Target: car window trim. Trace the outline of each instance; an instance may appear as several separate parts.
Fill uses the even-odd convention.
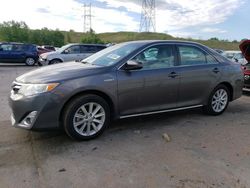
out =
[[[119,66],[117,70],[125,71],[127,71],[122,69],[122,68],[127,62],[127,61],[131,60],[138,55],[144,51],[152,47],[162,45],[171,45],[173,49],[175,58],[174,65],[175,66],[163,68],[158,68],[152,69],[142,70],[145,71],[155,70],[164,69],[168,69],[176,67],[176,66],[178,63],[178,59],[176,49],[176,44],[172,43],[159,43],[157,44],[152,44],[142,49],[134,55],[121,65]],[[139,69],[140,70],[129,70],[132,71],[143,71]]]

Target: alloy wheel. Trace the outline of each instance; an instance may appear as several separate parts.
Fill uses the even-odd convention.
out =
[[[31,66],[35,64],[35,60],[32,58],[27,58],[25,62],[27,65]]]
[[[218,89],[214,94],[212,98],[212,107],[215,112],[219,113],[223,111],[226,107],[228,102],[228,94],[226,90],[221,88],[222,89]]]
[[[73,126],[76,132],[83,136],[91,136],[95,134],[100,131],[103,126],[104,125],[106,116],[104,108],[99,104],[94,102],[89,102],[91,103],[87,103],[79,107],[76,111],[73,118]]]

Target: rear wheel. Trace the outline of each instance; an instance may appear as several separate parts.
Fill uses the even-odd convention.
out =
[[[228,105],[230,97],[230,93],[227,87],[223,85],[219,85],[214,89],[209,98],[208,104],[204,107],[205,112],[212,115],[219,115],[223,113],[226,109]]]
[[[78,140],[88,140],[96,137],[100,135],[104,130],[110,121],[110,111],[109,106],[106,101],[102,98],[96,95],[90,95],[84,95],[76,98],[71,101],[66,107],[63,114],[63,124],[65,132],[72,138]]]
[[[25,60],[25,64],[29,66],[31,66],[35,65],[36,61],[35,59],[31,57],[27,57]]]

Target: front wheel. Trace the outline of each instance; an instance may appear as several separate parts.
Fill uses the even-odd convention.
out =
[[[204,107],[204,111],[209,114],[212,115],[219,115],[223,113],[226,109],[228,105],[230,97],[230,93],[227,87],[223,85],[219,85],[214,89],[209,98],[208,104]]]
[[[96,137],[100,135],[104,130],[110,121],[110,110],[109,106],[106,101],[102,98],[96,95],[83,95],[72,100],[66,107],[63,114],[63,124],[65,132],[72,138],[78,140],[88,140]]]
[[[61,63],[62,63],[62,61],[58,59],[56,59],[52,60],[49,64],[50,65]]]

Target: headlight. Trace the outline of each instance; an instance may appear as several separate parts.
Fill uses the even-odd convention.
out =
[[[42,93],[51,91],[57,86],[58,86],[59,83],[51,83],[47,84],[22,84],[18,92],[18,93],[23,95],[25,96],[29,96]]]

